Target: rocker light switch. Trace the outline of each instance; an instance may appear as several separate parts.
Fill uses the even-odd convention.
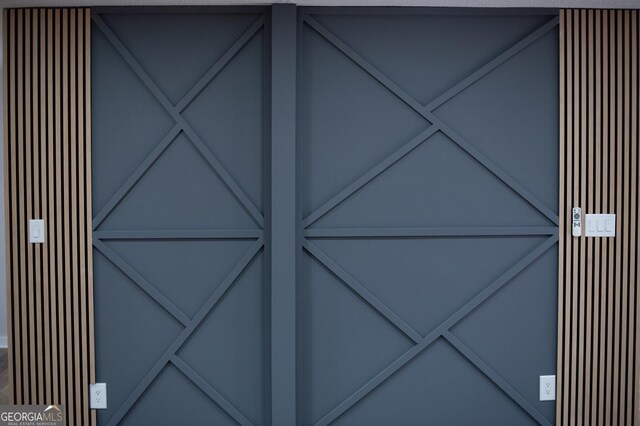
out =
[[[33,219],[29,221],[29,243],[44,243],[45,237],[44,220],[38,219]]]
[[[615,237],[615,230],[616,214],[586,214],[585,217],[586,226],[585,235],[587,237]]]

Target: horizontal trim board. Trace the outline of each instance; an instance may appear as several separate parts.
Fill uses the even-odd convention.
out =
[[[313,228],[304,230],[303,235],[309,238],[374,238],[397,237],[489,237],[494,236],[498,237],[503,236],[548,236],[557,235],[558,231],[556,227],[460,227],[456,228],[351,228],[347,229],[335,228]]]

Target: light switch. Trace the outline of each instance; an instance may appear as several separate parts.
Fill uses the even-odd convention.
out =
[[[586,214],[585,217],[586,226],[585,237],[615,237],[615,228],[616,214]]]
[[[29,243],[44,243],[45,237],[44,220],[38,219],[33,219],[29,221]]]
[[[613,219],[606,219],[606,232],[615,232],[614,227],[615,229],[615,215],[612,216],[614,216]]]

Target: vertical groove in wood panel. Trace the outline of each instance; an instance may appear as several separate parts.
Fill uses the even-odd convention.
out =
[[[638,143],[640,143],[639,122],[640,107],[638,103],[640,99],[638,91],[640,86],[640,68],[638,63],[640,52],[640,13],[633,11],[632,20],[631,53],[631,145],[635,150],[632,161],[635,161],[635,168],[633,165],[632,183],[636,187],[632,194],[635,198],[635,207],[633,211],[633,222],[635,234],[632,233],[633,243],[635,254],[632,258],[635,269],[631,288],[635,291],[635,295],[632,299],[635,313],[631,320],[634,328],[631,334],[634,339],[629,348],[634,365],[633,380],[629,386],[632,390],[633,396],[627,409],[632,412],[632,424],[636,425],[640,424],[639,414],[640,406],[639,393],[640,381],[640,370],[639,366],[640,360],[639,348],[640,339],[638,335],[640,325],[639,321],[640,315],[640,292],[637,287],[640,268],[636,260],[640,257],[640,247],[638,243],[639,228],[638,223],[639,218],[638,211],[640,207],[640,185],[639,181],[640,153]]]
[[[600,23],[600,11],[594,11],[592,21],[592,35],[590,39],[593,40],[593,56],[591,61],[592,77],[591,83],[592,95],[590,99],[591,123],[590,128],[592,133],[593,147],[592,153],[593,161],[593,175],[591,179],[592,185],[590,191],[593,200],[592,204],[594,213],[601,213],[600,197],[601,193],[601,139],[598,130],[600,126],[601,101],[600,92],[600,82],[601,76],[600,72],[601,54],[600,34],[601,30]],[[593,270],[593,315],[592,322],[593,332],[591,349],[592,359],[589,374],[591,374],[591,394],[588,402],[590,411],[590,424],[596,425],[598,420],[598,408],[597,399],[600,377],[598,369],[599,364],[600,320],[601,292],[600,267],[599,263],[601,240],[593,241],[591,261]]]
[[[33,10],[31,17],[31,40],[32,44],[31,53],[32,57],[30,78],[32,83],[31,96],[32,136],[32,157],[31,161],[32,167],[32,182],[31,189],[32,209],[31,218],[41,218],[39,198],[40,192],[40,172],[39,167],[40,163],[39,142],[40,131],[39,124],[39,57],[39,25],[38,18],[39,14],[37,10]],[[33,398],[40,404],[44,399],[44,382],[43,371],[44,367],[42,322],[42,306],[41,302],[42,294],[41,269],[40,262],[41,245],[31,245],[32,250],[34,278],[32,282],[33,289],[35,320],[35,345],[32,350],[35,354],[35,363],[37,371],[36,381],[37,385],[37,394]]]
[[[16,239],[19,241],[18,261],[20,269],[20,308],[21,332],[24,336],[21,340],[23,389],[22,396],[22,401],[30,400],[29,390],[30,386],[29,368],[28,327],[27,291],[28,281],[26,273],[26,258],[25,237],[26,233],[25,220],[26,216],[25,207],[26,190],[25,185],[25,153],[24,120],[24,59],[25,55],[24,48],[24,11],[18,9],[17,26],[18,34],[17,59],[17,107],[18,159],[17,164],[18,174],[18,209],[19,213]]]
[[[608,212],[608,189],[609,185],[608,180],[609,166],[608,143],[608,134],[606,130],[608,126],[608,87],[607,83],[608,77],[608,13],[603,10],[601,18],[602,32],[600,36],[602,48],[602,59],[600,67],[602,74],[602,81],[601,85],[602,95],[601,101],[602,113],[602,127],[597,130],[602,139],[602,147],[601,151],[602,159],[602,165],[601,186],[602,190],[601,203],[601,212]],[[604,424],[605,413],[604,398],[606,387],[606,370],[607,326],[608,298],[608,269],[606,259],[608,259],[608,242],[605,240],[601,242],[602,251],[600,260],[601,266],[601,310],[600,327],[601,331],[600,344],[600,361],[599,366],[600,376],[598,406],[598,424]]]
[[[87,218],[86,189],[87,183],[84,171],[86,167],[85,134],[84,119],[86,106],[84,102],[84,84],[85,78],[84,65],[85,21],[85,9],[78,10],[77,27],[78,46],[77,51],[77,76],[78,83],[77,87],[78,119],[78,162],[78,212],[79,218],[78,222],[79,280],[79,310],[77,314],[79,318],[79,330],[81,355],[79,364],[81,371],[87,371],[88,367],[87,356],[87,349],[86,292],[87,281],[86,276],[86,222]],[[81,388],[79,398],[82,417],[82,424],[89,424],[88,388],[86,378],[80,382]]]
[[[586,199],[587,145],[587,122],[586,118],[587,108],[587,19],[587,10],[581,10],[578,17],[580,32],[579,66],[576,78],[579,79],[579,90],[578,105],[579,115],[578,119],[579,123],[578,135],[576,139],[582,142],[578,144],[578,154],[574,167],[578,164],[579,185],[575,186],[578,192],[576,205],[587,207]],[[580,425],[584,424],[584,414],[583,410],[584,396],[584,384],[585,380],[584,367],[585,352],[584,347],[585,343],[586,307],[586,272],[587,268],[585,256],[586,241],[583,235],[578,241],[579,253],[577,253],[578,261],[578,267],[576,284],[579,295],[577,325],[577,368],[576,373],[577,377],[576,424]]]
[[[85,69],[84,92],[85,152],[85,171],[86,193],[85,208],[83,213],[85,216],[85,227],[86,231],[85,238],[86,261],[87,293],[87,339],[89,383],[95,383],[95,366],[94,313],[93,268],[92,216],[91,165],[91,78],[91,14],[89,8],[85,8],[85,23],[84,27],[85,35],[84,53]],[[97,422],[95,410],[91,410],[90,424],[96,425]]]
[[[593,10],[583,11],[583,20],[586,12],[586,19],[583,23],[585,36],[582,40],[586,47],[586,55],[582,61],[585,65],[583,71],[586,77],[583,83],[584,98],[582,99],[583,115],[583,129],[587,129],[581,138],[587,143],[583,148],[583,156],[582,171],[584,178],[582,185],[583,198],[582,203],[589,211],[594,212],[593,181],[594,177],[593,150],[594,146],[593,121],[594,74],[593,69],[594,43],[592,43],[593,35]],[[591,386],[592,378],[590,365],[592,361],[592,333],[584,332],[593,327],[593,311],[592,307],[593,301],[593,239],[583,240],[584,259],[583,273],[587,285],[583,286],[585,293],[585,310],[583,326],[584,341],[583,351],[584,367],[581,372],[584,376],[583,424],[589,424],[591,420],[591,412],[589,404],[591,397]]]
[[[7,250],[7,293],[9,309],[9,373],[12,401],[22,404],[64,404],[68,425],[94,425],[97,420],[88,403],[88,385],[95,380],[94,361],[92,263],[91,253],[90,122],[90,31],[88,9],[5,9],[3,18],[4,106],[6,244]],[[28,244],[28,220],[45,219],[45,243]]]
[[[13,336],[11,351],[14,360],[13,364],[15,369],[12,375],[14,379],[13,399],[16,404],[20,404],[22,400],[22,361],[21,354],[22,338],[20,328],[21,313],[20,308],[19,245],[15,234],[18,229],[18,214],[17,151],[17,79],[16,75],[17,69],[17,12],[11,9],[10,13],[13,39],[9,46],[10,50],[10,61],[8,73],[11,82],[9,86],[11,91],[10,96],[12,110],[11,114],[12,118],[10,132],[10,159],[11,177],[10,181],[11,185],[8,191],[11,195],[11,226],[6,233],[11,236],[11,268],[12,272],[10,282],[14,296],[12,306],[13,311],[12,318],[14,332]]]
[[[70,292],[71,304],[67,307],[71,307],[72,334],[71,345],[73,349],[73,355],[72,359],[74,382],[72,401],[75,406],[74,417],[78,422],[81,417],[80,378],[76,370],[80,365],[79,353],[80,339],[79,333],[78,280],[78,258],[77,203],[78,196],[77,191],[77,113],[76,84],[77,72],[76,51],[77,47],[76,33],[77,29],[76,14],[76,9],[69,9],[69,89],[69,131],[70,136],[69,143],[69,172],[70,186],[69,190],[70,196],[70,240],[71,247],[70,268]]]
[[[571,275],[573,262],[571,254],[573,241],[568,231],[565,243],[565,266],[566,272],[564,282],[564,286],[566,290],[563,306],[565,319],[563,371],[563,380],[564,384],[563,395],[570,395],[571,351],[571,333],[573,325],[573,320],[571,306],[572,296]],[[572,171],[573,155],[573,129],[572,125],[573,121],[573,43],[569,42],[573,39],[573,11],[566,11],[566,26],[564,30],[566,41],[566,63],[567,67],[565,73],[567,94],[566,99],[566,135],[567,141],[565,166],[567,171]],[[573,172],[564,173],[567,181],[565,189],[567,204],[566,209],[574,205],[572,197]],[[568,424],[570,403],[571,398],[565,396],[562,400],[562,424]]]
[[[629,181],[630,189],[630,205],[628,214],[629,228],[628,238],[629,244],[629,306],[628,321],[629,325],[628,334],[627,357],[629,368],[628,376],[632,379],[625,382],[627,395],[625,408],[628,424],[633,424],[634,418],[633,408],[634,404],[635,364],[633,348],[635,347],[635,318],[636,268],[636,241],[637,221],[636,217],[637,205],[637,140],[635,135],[637,123],[636,115],[637,111],[637,82],[635,78],[637,67],[637,44],[635,39],[637,30],[636,21],[636,10],[629,14],[628,26],[629,38],[628,48],[629,52],[627,68],[629,72],[628,86],[629,106],[629,121],[627,125],[629,129],[630,161]]]
[[[51,331],[52,399],[55,404],[60,404],[59,389],[59,376],[57,343],[58,339],[57,322],[57,307],[56,298],[57,292],[55,246],[55,211],[54,146],[55,135],[53,97],[54,92],[53,63],[54,31],[53,10],[47,10],[47,135],[47,195],[48,211],[46,231],[46,242],[48,250],[49,266],[49,275],[50,297],[49,302],[51,315],[50,326]]]
[[[57,313],[56,317],[58,337],[56,345],[59,358],[58,361],[59,399],[61,403],[67,400],[66,393],[66,353],[64,344],[65,340],[64,314],[64,284],[62,260],[63,253],[62,216],[61,200],[62,196],[61,171],[62,166],[61,151],[61,76],[61,11],[57,8],[54,12],[54,92],[53,96],[54,126],[55,131],[54,140],[54,172],[55,186],[54,195],[55,211],[54,215],[55,221],[55,234],[54,239],[56,246],[54,250],[56,267],[56,295]]]
[[[566,63],[565,56],[566,52],[565,45],[565,11],[561,10],[559,14],[560,25],[559,38],[559,74],[564,77],[559,79],[559,113],[561,118],[559,122],[559,159],[560,169],[563,169],[566,154],[565,145],[565,136],[566,122],[565,118],[566,110],[565,81]],[[569,227],[565,225],[566,221],[560,215],[559,226],[559,233],[558,254],[559,258],[558,267],[558,302],[563,301],[565,292],[563,284],[565,254],[564,245],[567,238],[565,235]],[[558,305],[558,327],[557,344],[558,358],[562,360],[564,349],[564,318],[562,306]],[[557,391],[557,399],[562,401],[564,377],[563,376],[565,368],[562,362],[558,362],[556,387]],[[559,173],[559,211],[561,215],[565,210],[565,173]],[[562,411],[559,406],[556,412],[556,423],[560,423],[562,418]]]
[[[39,10],[39,17],[39,97],[40,107],[39,111],[40,125],[40,162],[38,166],[40,171],[40,216],[48,225],[47,208],[47,158],[46,153],[47,133],[46,108],[47,104],[46,89],[46,73],[47,69],[46,54],[46,45],[47,35],[45,10]],[[43,336],[43,361],[44,391],[42,397],[43,404],[52,400],[51,381],[52,370],[51,366],[50,335],[49,285],[48,278],[48,240],[41,246],[42,277],[42,306],[43,316],[42,320]]]
[[[639,112],[638,61],[639,51],[638,12],[629,10],[563,10],[560,17],[560,103],[560,216],[569,219],[572,206],[582,207],[583,213],[614,213],[617,217],[615,238],[572,238],[566,222],[561,229],[558,316],[558,380],[557,423],[563,425],[586,424],[599,425],[638,424],[639,347],[638,330],[639,314],[637,281],[638,275],[638,190],[640,186],[638,169],[640,158],[638,127]]]
[[[61,53],[62,75],[61,85],[62,89],[61,95],[62,109],[62,160],[61,164],[62,170],[62,213],[63,247],[62,253],[63,263],[63,278],[65,338],[64,344],[66,356],[66,381],[67,419],[70,424],[75,424],[75,409],[73,370],[73,350],[72,341],[73,337],[72,324],[72,305],[71,294],[72,290],[71,273],[71,246],[73,242],[71,241],[70,192],[70,125],[69,82],[69,59],[70,53],[69,38],[70,32],[69,9],[62,9],[62,34]]]
[[[577,395],[578,379],[578,366],[579,328],[579,255],[580,239],[571,238],[572,266],[571,283],[572,289],[571,310],[572,314],[571,351],[571,393]],[[572,137],[573,155],[572,168],[579,171],[580,150],[575,141],[580,139],[580,16],[580,11],[573,11],[573,35],[576,43],[573,49],[573,102],[573,128]],[[580,173],[573,173],[574,178],[571,190],[572,196],[572,205],[576,206],[580,205]],[[577,409],[578,397],[574,400],[570,400],[570,424],[575,426],[577,418]]]

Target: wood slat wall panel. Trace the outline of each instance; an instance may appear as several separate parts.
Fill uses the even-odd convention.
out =
[[[557,423],[563,425],[640,425],[638,394],[639,340],[637,336],[639,313],[637,283],[638,269],[638,154],[638,82],[639,12],[630,10],[562,10],[560,16],[560,206],[562,218],[560,230],[557,407]],[[617,217],[616,238],[575,238],[571,236],[571,207],[581,207],[584,213],[615,213]]]
[[[16,404],[64,404],[69,425],[95,425],[95,416],[88,408],[88,386],[94,379],[92,263],[90,169],[90,10],[75,9],[5,9],[3,20],[5,154],[7,275],[9,359],[11,397]],[[45,244],[28,244],[28,219],[45,219]]]

